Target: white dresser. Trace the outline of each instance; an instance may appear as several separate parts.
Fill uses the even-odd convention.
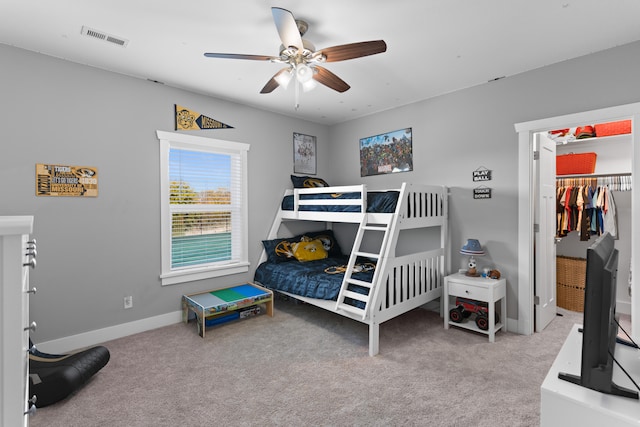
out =
[[[576,375],[580,375],[581,369],[582,334],[579,329],[582,325],[574,325],[546,377],[541,387],[540,427],[570,426],[593,427],[613,426],[618,427],[637,427],[640,423],[640,400],[601,393],[558,378],[560,372]],[[614,352],[616,359],[637,383],[640,379],[640,351],[625,345],[617,344]],[[625,388],[635,390],[634,385],[616,364],[613,371],[613,381],[618,385]]]
[[[34,399],[29,395],[28,367],[29,332],[36,326],[29,323],[29,296],[36,291],[29,287],[29,270],[35,267],[35,258],[36,254],[35,241],[30,239],[30,235],[33,231],[33,216],[0,216],[0,388],[0,427],[28,426],[30,414],[35,411]]]

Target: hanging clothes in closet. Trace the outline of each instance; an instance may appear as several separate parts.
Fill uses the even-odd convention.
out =
[[[611,187],[618,191],[627,191],[631,189],[631,176],[625,175],[615,175],[613,176],[603,176],[591,178],[561,178],[557,180],[557,237],[564,237],[570,232],[578,232],[581,241],[587,241],[593,236],[598,236],[607,231],[615,238],[618,234],[615,202]]]

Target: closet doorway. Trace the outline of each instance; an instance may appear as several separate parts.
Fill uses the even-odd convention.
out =
[[[632,225],[631,221],[632,163],[632,153],[631,133],[582,139],[578,139],[557,137],[557,154],[565,158],[570,156],[591,159],[591,153],[595,153],[595,171],[587,176],[583,175],[569,175],[567,170],[557,172],[556,190],[569,209],[564,209],[558,219],[561,223],[559,231],[559,240],[556,247],[562,265],[571,265],[566,272],[582,264],[575,262],[574,258],[585,258],[586,250],[602,232],[608,232],[615,238],[615,246],[619,253],[617,281],[616,309],[619,314],[631,315],[629,287]],[[576,307],[579,302],[573,298],[576,294],[564,287],[558,295],[558,304],[563,307]],[[578,204],[579,195],[592,202],[591,209],[579,211],[574,205]],[[569,308],[575,311],[583,311],[576,308]]]
[[[536,313],[540,307],[537,300],[539,294],[555,295],[555,281],[552,283],[548,280],[535,284],[534,274],[535,218],[536,201],[535,192],[538,186],[539,177],[536,171],[539,167],[535,158],[534,149],[538,133],[556,129],[577,127],[589,123],[599,123],[632,119],[631,152],[631,175],[637,175],[640,163],[640,150],[634,150],[640,124],[640,103],[620,106],[516,124],[515,128],[519,136],[519,173],[518,278],[518,333],[529,335],[538,330],[535,325]],[[640,271],[640,226],[631,229],[631,253],[630,260],[631,270]],[[636,340],[640,335],[640,290],[631,294],[631,311],[632,335]],[[640,225],[640,190],[636,184],[631,191],[631,223]],[[626,289],[628,283],[620,283],[619,286]],[[549,252],[555,257],[555,248],[551,248]],[[635,280],[631,277],[632,288],[638,289],[632,284]],[[555,270],[555,258],[552,266]],[[537,287],[538,292],[533,293]],[[539,292],[543,288],[545,292]]]

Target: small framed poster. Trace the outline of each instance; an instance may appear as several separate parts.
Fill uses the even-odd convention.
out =
[[[98,173],[97,168],[93,167],[44,164],[36,164],[36,196],[56,196],[79,197],[97,197],[98,193]]]
[[[308,174],[315,175],[316,173],[316,137],[299,133],[293,133],[293,146],[294,168],[294,173]]]
[[[362,177],[366,176],[413,171],[412,148],[412,128],[406,128],[360,139],[360,169]]]

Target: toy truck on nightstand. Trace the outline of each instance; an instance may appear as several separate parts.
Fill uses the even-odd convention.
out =
[[[450,319],[454,322],[461,323],[464,319],[469,317],[473,314],[475,314],[475,322],[478,328],[484,331],[488,330],[489,326],[488,321],[488,303],[460,297],[457,297],[455,302],[456,306],[450,310],[449,315]],[[495,323],[499,323],[499,315],[496,311],[495,316]]]

